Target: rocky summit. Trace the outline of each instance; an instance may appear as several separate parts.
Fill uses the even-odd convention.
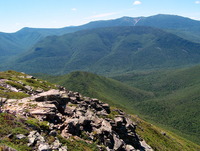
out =
[[[1,78],[1,91],[10,92],[14,91],[26,94],[27,96],[19,99],[7,98],[1,97],[0,121],[4,120],[3,124],[8,124],[7,127],[13,127],[5,131],[5,133],[0,133],[0,150],[25,150],[48,151],[62,151],[73,150],[73,148],[69,148],[76,142],[80,142],[85,145],[85,150],[99,150],[136,151],[134,150],[143,151],[151,151],[153,150],[141,137],[136,134],[136,125],[126,113],[119,109],[110,107],[109,105],[100,101],[100,100],[83,96],[77,92],[68,91],[64,87],[58,86],[50,87],[46,90],[38,87],[36,88],[24,82],[24,79],[32,79],[31,84],[39,80],[31,76],[28,77],[20,75],[21,79],[15,82],[12,80],[19,76],[19,75],[12,75],[10,80]],[[25,147],[20,149],[20,145]],[[89,146],[94,145],[94,149]],[[20,83],[23,87],[19,88]],[[4,86],[6,90],[2,90]],[[12,84],[16,82],[16,85]],[[2,128],[0,125],[0,131]]]

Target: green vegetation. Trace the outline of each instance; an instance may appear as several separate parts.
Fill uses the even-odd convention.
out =
[[[199,76],[199,67],[195,67],[187,69],[163,71],[153,71],[137,73],[133,73],[125,74],[121,76],[114,77],[114,78],[132,86],[132,88],[126,85],[111,79],[85,72],[73,72],[70,74],[62,76],[43,76],[42,78],[50,80],[50,81],[58,84],[63,85],[70,90],[77,91],[84,95],[97,98],[114,106],[121,108],[129,113],[138,114],[145,119],[176,133],[177,134],[196,143],[199,143],[199,126],[200,120],[199,113],[199,96],[200,86],[197,85],[200,81]],[[138,87],[134,88],[133,86]]]
[[[33,77],[26,74],[10,70],[9,71],[1,72],[0,73],[0,79],[2,84],[6,84],[15,88],[18,90],[20,90],[20,92],[14,92],[12,91],[8,88],[1,86],[0,87],[0,97],[11,99],[19,99],[24,98],[30,96],[30,95],[26,93],[29,91],[26,86],[27,86],[34,90],[35,91],[39,88],[45,91],[50,90],[48,89],[56,88],[56,86],[46,81],[40,80]]]
[[[45,130],[49,130],[48,122],[46,121],[39,121],[38,119],[34,118],[29,118],[24,122],[30,126],[28,127],[32,127],[34,129],[41,130],[39,129]]]
[[[119,106],[122,108],[126,108],[127,104],[132,104],[135,102],[154,97],[153,96],[153,94],[142,90],[130,87],[122,83],[115,80],[96,75],[91,73],[85,72],[71,72],[73,73],[67,75],[61,76],[40,76],[40,78],[44,78],[54,83],[56,83],[64,86],[68,89],[74,91],[80,92],[82,94],[86,96],[92,97],[99,98],[103,101],[113,105],[115,106]]]
[[[27,138],[26,140],[25,138],[20,140],[15,137],[16,134],[28,134],[30,129],[23,124],[24,122],[24,120],[20,118],[16,118],[16,117],[10,114],[4,113],[0,113],[0,146],[1,146],[4,144],[11,147],[19,150],[20,151],[28,151],[32,149],[26,145],[28,142]],[[12,135],[14,136],[11,138],[6,137],[11,134]],[[1,147],[0,148],[1,150]]]
[[[200,44],[183,39],[175,35],[156,28],[137,26],[132,27],[111,27],[88,30],[81,31],[60,36],[53,36],[45,38],[38,43],[28,52],[11,63],[9,69],[22,70],[28,73],[46,73],[58,75],[61,74],[79,70],[84,71],[89,71],[100,74],[106,75],[110,74],[110,75],[122,73],[134,70],[149,69],[166,68],[199,63],[200,53],[198,50],[200,49]]]
[[[118,114],[115,107],[123,108],[130,113],[139,113],[143,117],[154,122],[164,127],[165,130],[159,128],[153,125],[143,121],[136,116],[133,116],[134,122],[135,120],[138,126],[137,131],[154,149],[155,150],[186,150],[200,150],[199,146],[187,140],[188,139],[198,143],[197,136],[198,138],[198,118],[198,97],[200,79],[198,77],[200,71],[198,65],[197,67],[186,69],[155,72],[135,73],[126,74],[114,78],[122,80],[126,83],[130,83],[130,86],[109,78],[107,78],[86,72],[72,72],[71,74],[60,76],[46,76],[41,77],[65,86],[70,90],[77,91],[84,95],[97,98],[114,106],[116,106],[111,108],[111,113],[107,116],[112,119]],[[49,143],[53,142],[54,138],[46,134],[45,131],[49,131],[49,127],[48,122],[41,122],[33,118],[29,118],[26,120],[14,117],[8,114],[0,114],[1,117],[0,122],[0,138],[5,138],[0,141],[0,146],[4,144],[13,148],[18,148],[23,151],[31,149],[26,146],[28,140],[25,139],[20,141],[14,137],[10,139],[3,137],[9,134],[26,134],[31,130],[35,129],[39,130],[43,129],[42,134]],[[43,84],[47,82],[28,77],[25,74],[12,71],[8,71],[4,73],[0,73],[2,79],[8,78],[11,82],[12,86],[19,87],[18,85],[15,85],[15,81],[17,79],[23,83],[38,84]],[[67,140],[60,137],[58,139],[67,145],[69,150],[97,150],[96,144],[94,144],[73,138]],[[184,139],[167,130],[171,130],[181,135],[187,139]],[[83,138],[87,138],[86,134],[82,133]],[[149,80],[155,85],[148,84]],[[6,90],[2,86],[1,91]],[[133,88],[133,83],[134,85],[139,88]],[[54,86],[53,83],[47,86]],[[192,98],[192,103],[188,100]],[[24,86],[20,82],[20,86]],[[183,110],[188,112],[180,112]]]
[[[118,111],[118,108],[114,107],[110,107],[110,113],[107,115],[99,115],[97,116],[104,119],[107,118],[114,120],[114,118],[118,115],[120,115]]]
[[[152,147],[155,151],[163,151],[161,150],[170,151],[198,151],[200,150],[200,146],[194,143],[182,138],[171,132],[157,127],[158,126],[153,125],[142,120],[137,116],[132,116],[133,122],[134,120],[137,124],[136,132]]]
[[[174,15],[168,15],[161,14],[153,16],[141,19],[137,24],[137,26],[148,26],[163,29],[167,31],[177,35],[185,39],[189,39],[188,40],[200,43],[199,38],[200,30],[199,26],[200,22],[195,20],[189,19],[191,18],[182,17]]]
[[[26,91],[26,88],[22,85],[16,82],[11,81],[7,81],[6,83],[12,86],[13,87],[14,87],[20,90]]]
[[[1,91],[0,89],[0,97],[11,99],[21,99],[29,96],[29,95],[22,92],[9,92]]]
[[[75,139],[72,137],[69,139],[64,139],[63,137],[59,136],[58,137],[59,141],[63,144],[67,144],[65,145],[67,146],[69,151],[87,151],[85,150],[90,151],[98,151],[97,145],[93,143],[88,143],[82,140],[79,140]]]
[[[0,63],[4,64],[4,68],[6,66],[4,61],[8,61],[8,62],[12,60],[11,56],[17,55],[21,56],[21,53],[28,50],[32,47],[39,41],[43,39],[48,36],[59,35],[61,35],[72,32],[88,29],[107,27],[122,26],[132,26],[134,25],[133,20],[136,18],[128,17],[124,17],[115,20],[101,21],[94,22],[79,26],[73,27],[69,27],[57,29],[48,29],[28,28],[24,28],[19,31],[15,33],[0,33],[0,40],[1,38],[0,44],[1,50]],[[191,19],[173,15],[154,15],[156,16],[146,17],[141,17],[141,20],[135,25],[138,26],[148,26],[166,30],[181,37],[186,38],[191,41],[198,42],[199,42],[200,28],[199,30],[200,25],[199,21],[191,20]]]
[[[49,144],[53,143],[55,141],[55,137],[53,136],[48,135],[49,129],[48,123],[49,122],[45,121],[40,122],[40,121],[34,118],[23,119],[18,117],[16,117],[10,114],[4,113],[0,113],[0,151],[4,151],[7,145],[8,146],[18,150],[19,151],[28,151],[32,150],[32,148],[27,146],[28,142],[28,138],[24,138],[20,139],[16,138],[16,134],[22,134],[27,135],[31,130],[36,129],[40,132],[42,129],[42,134]],[[65,139],[59,135],[58,137],[60,141],[62,144],[67,146],[69,151],[86,151],[84,150],[91,151],[97,151],[98,149],[96,144],[92,143],[86,142],[83,140],[76,140],[78,139],[72,137],[69,139]]]
[[[171,70],[136,73],[132,73],[126,74],[119,76],[113,77],[120,81],[135,87],[154,93],[156,97],[152,99],[146,100],[141,103],[139,102],[134,105],[138,110],[145,118],[158,124],[165,125],[168,129],[173,131],[180,135],[193,141],[200,144],[199,140],[200,132],[200,114],[199,110],[200,106],[200,77],[199,79],[200,71],[200,66],[193,67],[184,69]]]

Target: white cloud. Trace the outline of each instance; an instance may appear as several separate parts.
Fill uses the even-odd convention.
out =
[[[134,0],[133,5],[139,5],[143,3],[140,1],[135,1]]]
[[[77,11],[77,8],[72,8],[71,10],[73,11]]]
[[[105,17],[110,16],[111,16],[119,13],[115,12],[112,12],[110,13],[105,13],[92,16],[85,18],[86,19],[92,19]]]
[[[200,4],[200,1],[195,1],[196,4]]]

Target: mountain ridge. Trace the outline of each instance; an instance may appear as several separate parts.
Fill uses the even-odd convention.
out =
[[[199,63],[200,48],[200,44],[194,43],[162,30],[150,27],[134,26],[129,27],[110,27],[79,31],[61,36],[54,36],[48,37],[40,42],[32,48],[33,49],[15,61],[12,66],[12,63],[9,68],[30,73],[36,73],[40,72],[47,73],[53,73],[62,74],[77,70],[81,70],[104,74],[111,74],[117,72],[124,72],[141,69],[151,69],[167,67],[182,66],[190,64],[195,64]]]
[[[139,22],[136,25],[143,26],[147,26],[152,25],[150,26],[167,30],[161,26],[159,26],[161,23],[158,18],[159,16],[163,16],[159,18],[161,18],[164,25],[169,27],[173,22],[175,17],[182,21],[176,26],[177,29],[169,30],[168,28],[168,31],[178,35],[179,36],[183,38],[186,38],[195,42],[200,42],[199,39],[199,27],[200,22],[195,20],[192,20],[188,18],[184,18],[180,16],[172,15],[153,15],[155,16],[145,17],[123,17],[111,20],[95,21],[83,25],[77,26],[72,26],[60,28],[32,28],[26,27],[14,33],[5,33],[1,32],[0,34],[0,38],[2,42],[1,44],[0,42],[0,53],[1,51],[6,53],[6,55],[12,56],[28,50],[35,44],[44,38],[48,36],[58,35],[62,35],[67,33],[76,32],[76,31],[90,29],[95,28],[115,26],[135,26],[135,23],[136,23],[138,18],[141,18]],[[186,27],[185,29],[179,28],[184,25],[185,25],[186,23]],[[190,30],[192,26],[193,26],[192,31]],[[6,44],[5,48],[1,45],[5,45]],[[13,52],[10,55],[9,51]],[[7,38],[8,35],[11,38]],[[16,46],[17,44],[17,47],[13,47],[11,46]],[[8,57],[5,58],[8,59]],[[176,18],[175,21],[177,20]],[[154,23],[157,22],[156,24]]]

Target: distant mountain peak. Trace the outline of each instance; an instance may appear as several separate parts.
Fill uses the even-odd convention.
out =
[[[129,23],[129,26],[131,22],[134,26],[143,18],[145,17],[131,17],[125,16],[116,20],[121,20],[121,21]]]

